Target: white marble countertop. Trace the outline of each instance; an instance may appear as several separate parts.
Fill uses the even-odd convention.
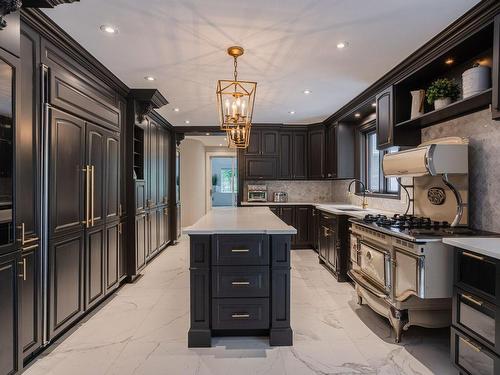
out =
[[[183,229],[183,233],[188,234],[296,234],[297,230],[280,219],[266,207],[233,207],[231,208],[216,208],[211,210],[193,225]]]
[[[334,214],[341,215],[341,214],[351,216],[351,217],[362,218],[367,214],[383,214],[389,216],[394,215],[394,212],[387,211],[376,209],[368,208],[364,210],[359,206],[344,203],[332,202],[331,203],[327,202],[322,203],[314,202],[247,202],[241,202],[242,206],[281,206],[298,205],[310,205],[320,210]],[[348,209],[354,209],[352,211]]]
[[[500,259],[500,238],[496,237],[469,237],[465,238],[462,237],[458,238],[443,238],[442,242],[453,246],[497,259]]]

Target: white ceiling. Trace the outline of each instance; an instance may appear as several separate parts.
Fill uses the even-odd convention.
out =
[[[200,142],[205,146],[210,147],[226,147],[227,145],[227,139],[223,136],[186,136],[186,139],[190,139],[199,141]],[[233,151],[235,150],[230,150]]]
[[[215,94],[216,80],[232,78],[232,60],[226,53],[226,47],[236,44],[243,46],[247,52],[239,61],[239,78],[258,81],[254,122],[309,123],[325,119],[478,2],[473,0],[251,0],[80,0],[82,2],[59,6],[45,12],[131,88],[153,87],[159,89],[171,103],[158,111],[174,125],[185,125],[185,120],[189,120],[191,125],[217,125],[217,116]],[[115,35],[106,34],[99,30],[102,24],[114,24],[120,31]],[[335,45],[340,41],[348,41],[349,47],[339,51]],[[143,79],[148,75],[156,77],[153,83]],[[303,94],[303,89],[310,89],[313,93],[307,96]],[[180,112],[174,112],[173,107],[180,107]],[[293,109],[296,115],[288,114]]]

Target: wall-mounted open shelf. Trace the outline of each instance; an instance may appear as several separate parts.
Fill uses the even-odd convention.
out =
[[[136,125],[134,128],[134,149],[133,153],[134,157],[134,178],[138,180],[144,179],[144,129]]]
[[[456,101],[441,109],[428,112],[418,117],[401,122],[396,124],[396,127],[415,128],[423,128],[461,116],[482,109],[486,108],[491,104],[492,96],[492,88],[475,95],[473,95],[467,98]]]

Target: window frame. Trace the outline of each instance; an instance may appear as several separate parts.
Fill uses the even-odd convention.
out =
[[[368,156],[366,152],[367,148],[367,135],[370,133],[376,132],[376,124],[374,120],[358,126],[357,133],[358,140],[357,145],[358,150],[356,152],[358,158],[357,167],[357,177],[364,183],[367,188],[369,188],[367,179],[368,173]],[[375,197],[389,199],[401,199],[401,188],[398,183],[398,192],[387,192],[388,180],[383,174],[381,169],[379,185],[384,187],[381,192],[367,192],[366,197]],[[359,182],[356,186],[355,194],[359,196],[363,195]],[[380,150],[380,165],[384,155],[388,153],[388,149]]]

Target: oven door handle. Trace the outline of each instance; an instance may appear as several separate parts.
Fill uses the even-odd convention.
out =
[[[363,277],[360,273],[355,270],[350,270],[348,271],[348,275],[357,283],[362,287],[367,290],[374,295],[379,298],[386,299],[388,299],[388,296],[382,292],[377,289]]]

